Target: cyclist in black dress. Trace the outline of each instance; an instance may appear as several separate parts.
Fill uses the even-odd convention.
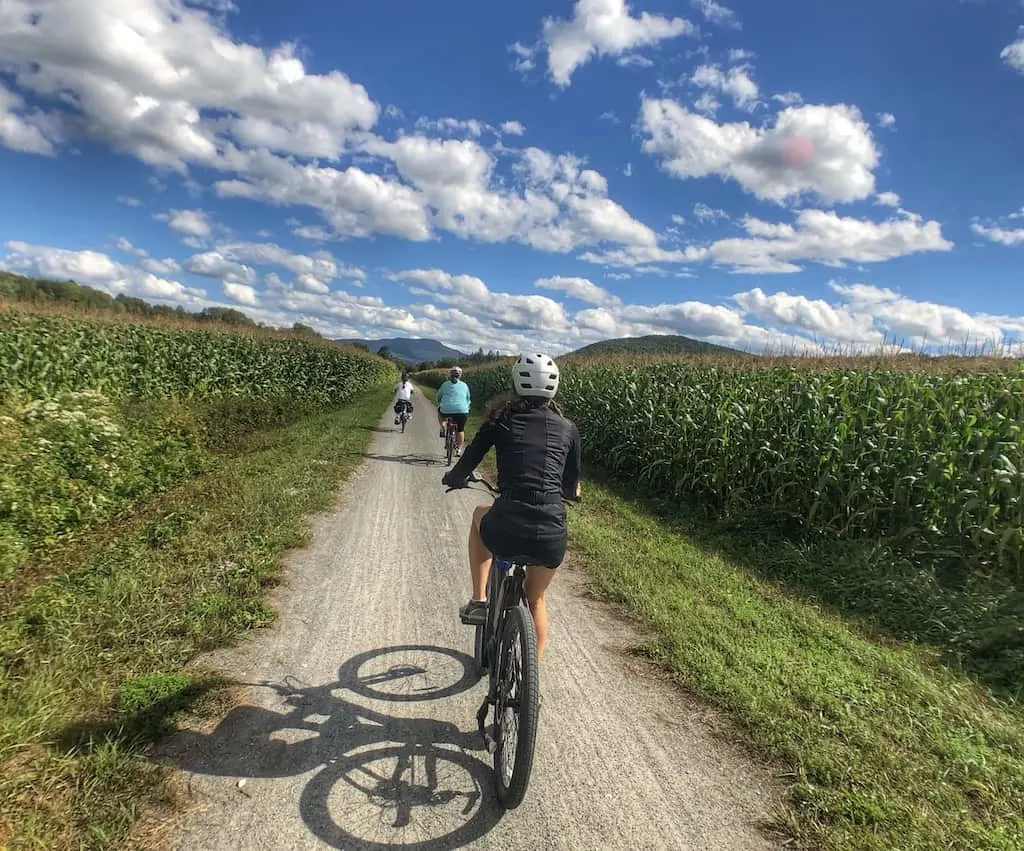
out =
[[[559,369],[551,358],[542,354],[522,354],[512,369],[514,393],[504,394],[491,401],[482,426],[458,463],[442,478],[445,486],[462,485],[493,445],[496,454],[498,498],[475,509],[469,537],[469,556],[474,596],[459,612],[469,623],[484,623],[486,615],[486,591],[492,556],[528,565],[525,589],[538,636],[538,658],[542,657],[547,638],[548,626],[544,595],[567,550],[567,532],[564,500],[580,498],[581,445],[577,425],[563,416],[553,401],[559,385]]]

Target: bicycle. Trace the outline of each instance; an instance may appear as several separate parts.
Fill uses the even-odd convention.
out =
[[[408,404],[403,405],[398,417],[402,433],[404,433],[407,423],[411,417]]]
[[[536,628],[525,595],[526,565],[500,558],[495,553],[488,579],[486,620],[483,625],[477,624],[474,642],[474,657],[478,677],[488,672],[488,691],[477,715],[478,728],[489,753],[493,754],[497,796],[504,809],[514,809],[523,802],[532,770],[540,702]],[[492,494],[498,495],[495,486],[473,473],[465,481],[485,485]],[[487,728],[487,714],[494,706],[494,736]],[[515,743],[509,744],[510,725],[515,721]]]
[[[447,462],[447,466],[451,466],[456,447],[458,426],[452,417],[447,417],[445,427],[445,450]]]

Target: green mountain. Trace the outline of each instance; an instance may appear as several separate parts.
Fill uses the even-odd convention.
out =
[[[572,356],[588,356],[622,354],[718,354],[725,355],[746,354],[737,349],[711,344],[680,335],[647,335],[649,336],[619,338],[599,341],[572,352]]]
[[[443,344],[437,340],[417,338],[390,338],[388,339],[366,340],[349,339],[337,341],[366,346],[371,352],[376,352],[382,347],[387,347],[395,358],[411,363],[418,363],[450,359],[454,361],[464,358],[466,354]]]

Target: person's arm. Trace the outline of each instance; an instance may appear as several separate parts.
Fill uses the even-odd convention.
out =
[[[444,484],[460,483],[466,480],[471,472],[477,467],[494,443],[494,427],[490,422],[485,422],[478,431],[460,459],[452,469],[446,473],[442,480]]]
[[[577,426],[570,422],[570,445],[563,473],[562,489],[564,499],[579,500],[581,493],[580,483],[581,467],[581,441]]]

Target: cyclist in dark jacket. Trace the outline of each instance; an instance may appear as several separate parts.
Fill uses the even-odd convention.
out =
[[[459,612],[469,623],[484,623],[486,615],[486,586],[493,556],[528,565],[525,589],[538,635],[538,659],[542,656],[547,639],[548,625],[544,594],[566,552],[567,534],[564,499],[579,499],[581,451],[578,427],[562,415],[553,401],[559,385],[559,370],[552,358],[542,354],[522,354],[513,368],[513,393],[500,396],[491,402],[483,424],[461,459],[443,478],[444,485],[462,485],[492,446],[496,449],[498,496],[492,505],[480,505],[475,509],[469,539],[469,556],[474,596]]]

